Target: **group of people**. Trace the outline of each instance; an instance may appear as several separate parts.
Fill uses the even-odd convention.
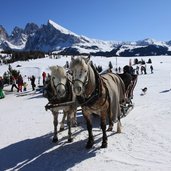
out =
[[[20,75],[19,74],[18,78],[14,78],[16,77],[12,76],[12,81],[11,92],[13,92],[13,89],[16,88],[17,90],[17,92],[22,92],[23,80],[22,76]]]
[[[143,64],[141,67],[137,66],[135,70],[137,75],[139,75],[139,69],[141,72],[141,74],[147,74],[147,69],[146,65],[144,66]],[[150,67],[151,75],[153,72],[153,66],[151,64]]]
[[[20,92],[27,91],[27,87],[28,85],[26,79],[23,79],[22,75],[21,74],[17,77],[11,76],[11,86],[10,91],[13,92],[15,87],[16,91],[17,89],[17,92]],[[0,77],[0,99],[5,97],[4,90],[3,92],[4,84],[3,78],[1,75]],[[34,91],[36,87],[36,82],[35,84],[36,79],[34,75],[30,76],[32,77],[28,77],[29,82],[30,81],[33,92]],[[46,72],[43,72],[42,75],[43,85],[45,84],[46,76]],[[26,78],[26,75],[25,76]]]
[[[20,74],[16,79],[13,75],[12,77],[12,81],[11,92],[13,92],[13,89],[16,88],[17,90],[17,92],[27,91],[27,87],[28,85],[26,81],[23,81],[23,78]],[[36,85],[35,82],[35,77],[33,74],[32,76],[28,78],[31,82],[32,90],[35,90]]]

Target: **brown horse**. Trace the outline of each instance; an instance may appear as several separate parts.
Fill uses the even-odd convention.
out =
[[[106,117],[108,113],[109,125],[108,129],[110,132],[113,128],[113,123],[117,121],[117,132],[120,133],[121,131],[121,126],[120,117],[121,113],[120,104],[124,99],[125,88],[123,82],[120,77],[112,73],[108,73],[101,75],[99,75],[90,61],[90,57],[86,58],[80,57],[74,58],[73,56],[71,59],[70,68],[72,72],[73,76],[72,75],[73,87],[74,91],[77,97],[77,99],[81,106],[85,120],[86,118],[88,132],[89,136],[86,148],[90,148],[93,146],[94,142],[92,130],[92,123],[90,118],[90,114],[94,113],[100,115],[101,121],[101,127],[103,134],[101,147],[106,149],[107,145],[106,124]]]
[[[58,122],[58,118],[59,110],[63,110],[64,115],[63,116],[60,128],[60,130],[61,132],[64,128],[64,124],[65,118],[67,115],[68,135],[68,141],[71,142],[72,140],[71,125],[76,125],[76,116],[77,108],[75,99],[76,97],[74,93],[73,92],[71,81],[71,77],[66,71],[63,67],[59,66],[51,66],[50,68],[51,72],[51,76],[45,81],[45,85],[44,95],[48,100],[49,102],[47,106],[46,104],[46,109],[50,109],[53,115],[54,132],[53,141],[53,142],[57,142],[58,140],[57,130]],[[68,103],[68,105],[62,106],[60,107],[56,105],[60,104],[64,104],[71,101],[74,103]]]

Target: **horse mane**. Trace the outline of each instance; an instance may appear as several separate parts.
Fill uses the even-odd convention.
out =
[[[70,65],[72,68],[73,65],[77,65],[81,64],[82,66],[83,61],[82,63],[82,58],[81,57],[77,57],[79,58],[74,58],[76,59],[72,60]]]
[[[86,98],[84,98],[81,96],[77,96],[77,99],[80,104],[86,106],[92,106],[98,99],[99,98],[102,96],[102,91],[101,91],[102,89],[100,76],[98,72],[92,62],[90,62],[88,63],[89,67],[91,67],[94,73],[95,79],[94,77],[95,81],[95,84],[96,82],[95,88],[90,97]]]
[[[71,59],[70,67],[72,68],[72,67],[76,65],[80,65],[84,67],[84,61],[86,64],[90,64],[91,62],[89,56],[88,58],[80,56],[76,58],[73,58],[74,60]]]
[[[54,75],[66,75],[65,69],[63,67],[59,66],[53,66],[49,67],[49,68]]]
[[[54,92],[55,92],[53,86],[52,88],[52,83],[51,79],[52,75],[51,75],[47,78],[46,83],[44,88],[44,92],[43,96],[48,99],[49,103],[52,104],[57,104],[64,103],[70,101],[72,101],[73,97],[72,86],[71,82],[72,80],[72,76],[68,73],[66,73],[64,68],[60,66],[53,66],[49,67],[49,68],[54,75],[61,74],[65,75],[67,76],[66,81],[67,79],[66,84],[66,96],[64,97],[58,98]]]

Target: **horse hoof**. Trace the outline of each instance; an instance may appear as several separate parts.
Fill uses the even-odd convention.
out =
[[[71,126],[73,127],[77,127],[77,121],[73,120],[75,121],[72,121]]]
[[[102,143],[101,148],[107,148],[107,143]]]
[[[59,131],[60,132],[64,131],[64,128],[61,127]]]
[[[86,147],[86,149],[91,149],[93,145],[87,144]]]
[[[108,132],[113,130],[113,127],[109,127],[107,130]]]
[[[73,124],[72,123],[72,127],[77,127],[77,123]]]
[[[93,147],[94,142],[88,142],[86,146],[86,149],[89,149]]]
[[[69,143],[73,142],[73,138],[69,138],[68,141]]]
[[[52,142],[54,143],[58,142],[58,138],[53,138]]]

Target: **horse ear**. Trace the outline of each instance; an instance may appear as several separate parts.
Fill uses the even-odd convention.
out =
[[[48,68],[52,71],[56,69],[58,67],[56,66],[51,66]]]
[[[71,61],[73,61],[74,60],[74,56],[71,56]]]
[[[63,65],[63,68],[66,69],[67,69],[67,64]]]
[[[50,66],[49,69],[50,70],[52,71],[53,70],[53,66]]]
[[[88,63],[90,60],[90,55],[86,58],[84,58],[86,63]]]

